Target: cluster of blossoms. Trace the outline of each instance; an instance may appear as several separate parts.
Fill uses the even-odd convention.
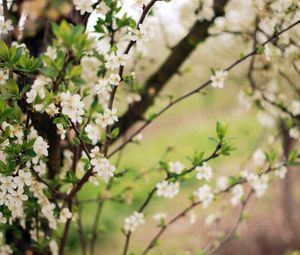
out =
[[[224,83],[226,76],[227,78],[228,72],[226,71],[219,70],[215,72],[215,73],[210,79],[212,83],[212,87],[214,88],[218,88],[222,89],[224,87]]]
[[[198,178],[196,179],[202,180],[200,179],[204,179],[209,182],[212,176],[212,168],[209,166],[204,162],[202,165],[203,166],[197,166],[195,169],[195,170],[197,173],[196,177]]]
[[[214,195],[212,189],[209,185],[206,184],[202,186],[196,191],[195,190],[193,194],[197,201],[201,202],[202,203],[204,208],[205,208],[213,201],[214,197]]]
[[[9,32],[14,30],[14,28],[12,24],[12,21],[8,19],[9,20],[5,20],[7,21],[1,19],[0,22],[0,31],[1,31],[0,33],[3,35],[7,35]]]
[[[125,217],[124,224],[124,230],[126,233],[130,233],[135,232],[137,228],[141,225],[145,223],[144,216],[144,215],[145,214],[134,211],[132,215],[126,218]]]
[[[112,70],[120,67],[125,65],[128,58],[128,55],[124,54],[118,52],[118,53],[113,52],[109,54],[106,54],[105,57],[105,67],[108,69],[112,69]]]
[[[175,182],[175,183],[164,180],[156,185],[157,191],[157,195],[160,196],[168,198],[174,198],[179,192],[179,182]]]
[[[8,71],[6,70],[1,70],[0,68],[0,85],[4,85],[8,79],[9,78]]]
[[[235,186],[232,190],[231,204],[234,206],[235,206],[239,205],[243,198],[244,194],[244,190],[242,185],[239,184]]]
[[[84,104],[81,100],[81,99],[80,95],[77,94],[73,95],[68,91],[64,93],[61,93],[61,101],[62,113],[70,118],[72,122],[77,123],[82,123],[82,116],[84,113]]]
[[[179,174],[181,174],[185,167],[184,166],[181,162],[177,161],[175,162],[169,162],[169,169],[168,167],[169,172]]]
[[[2,232],[0,232],[0,254],[3,255],[8,255],[13,254],[13,250],[12,249],[9,245],[5,244],[4,236]]]
[[[15,177],[9,176],[0,176],[0,180],[1,186],[0,184],[1,196],[0,205],[4,205],[8,208],[11,213],[11,217],[9,219],[10,222],[17,219],[22,219],[24,220],[23,216],[24,202],[28,200],[28,195],[25,193],[26,187],[30,187],[32,183],[32,177],[30,172],[20,169]],[[1,214],[1,222],[5,224],[8,220]]]
[[[75,9],[81,12],[79,13],[82,15],[86,13],[90,13],[94,10],[93,5],[94,2],[90,0],[73,0],[74,6],[75,4]]]
[[[26,100],[29,104],[35,101],[36,97],[39,97],[40,99],[44,99],[46,94],[45,90],[45,86],[52,83],[51,79],[47,77],[41,75],[37,77],[31,87],[30,92],[29,90],[26,94],[27,98]]]
[[[143,24],[139,24],[138,28],[134,29],[132,29],[129,33],[130,39],[135,42],[137,43],[137,45],[141,46],[144,42],[148,42],[153,35],[154,34],[150,26],[148,25]]]
[[[106,108],[103,113],[97,115],[95,122],[100,125],[104,128],[113,124],[118,121],[118,118],[116,114],[117,113],[117,109],[115,108],[112,109]]]
[[[100,151],[99,147],[97,146],[91,150],[91,165],[95,168],[93,169],[97,176],[98,176],[102,177],[105,182],[108,182],[114,175],[115,170],[116,170],[115,166],[111,165],[109,161],[103,155]]]

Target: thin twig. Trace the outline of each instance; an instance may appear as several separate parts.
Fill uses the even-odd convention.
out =
[[[195,89],[179,97],[160,110],[158,113],[156,113],[154,118],[148,120],[139,128],[124,142],[115,149],[110,153],[108,155],[108,159],[112,156],[117,152],[124,147],[133,140],[133,138],[148,126],[155,120],[174,105],[191,96],[199,92],[211,84],[211,80],[209,80],[204,83]],[[251,52],[241,58],[237,60],[225,69],[225,71],[229,71],[242,62],[243,62],[253,55],[257,54],[258,48],[258,47]],[[278,37],[285,32],[289,30],[300,23],[300,19],[294,23],[281,31],[275,34],[263,43],[262,44],[263,47],[273,40]]]

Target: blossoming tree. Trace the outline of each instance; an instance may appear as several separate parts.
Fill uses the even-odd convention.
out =
[[[228,204],[241,208],[237,220],[232,229],[220,241],[209,244],[200,254],[213,254],[232,238],[241,221],[247,203],[253,195],[260,197],[264,195],[273,177],[284,178],[290,166],[298,165],[298,151],[280,148],[276,151],[272,145],[264,151],[258,147],[251,158],[253,170],[242,170],[231,176],[217,176],[209,163],[217,158],[229,156],[234,149],[231,139],[227,135],[227,125],[216,122],[215,150],[188,155],[191,164],[185,165],[175,159],[170,162],[160,161],[157,170],[163,171],[163,177],[149,190],[143,190],[147,194],[140,206],[133,208],[122,199],[122,188],[119,194],[106,196],[114,187],[118,187],[130,170],[120,169],[114,156],[121,152],[125,153],[129,143],[141,143],[142,131],[172,107],[209,87],[217,90],[226,87],[226,79],[234,68],[242,63],[249,64],[248,73],[240,76],[249,80],[249,86],[238,96],[245,107],[253,106],[261,109],[257,119],[266,127],[273,127],[277,121],[283,127],[278,131],[290,135],[287,139],[300,140],[299,124],[300,109],[299,88],[289,77],[288,72],[294,71],[299,76],[299,43],[300,3],[296,0],[265,0],[241,1],[249,10],[249,23],[237,31],[231,30],[231,23],[225,16],[230,0],[195,0],[196,21],[187,34],[170,50],[170,54],[155,73],[140,86],[136,82],[132,68],[139,59],[136,52],[147,42],[155,39],[153,28],[146,20],[154,8],[168,8],[172,1],[152,0],[134,0],[129,13],[124,10],[122,1],[116,0],[12,1],[2,0],[0,27],[2,39],[0,43],[0,204],[0,254],[49,254],[65,254],[71,226],[77,224],[83,254],[96,254],[95,246],[98,238],[101,211],[107,200],[121,202],[132,211],[121,226],[124,237],[123,255],[129,254],[131,238],[137,228],[141,228],[150,216],[144,213],[146,208],[153,206],[153,198],[174,199],[175,203],[182,184],[193,178],[199,180],[199,187],[190,194],[189,205],[169,218],[163,213],[156,214],[155,219],[159,222],[157,232],[139,254],[146,254],[157,246],[159,240],[170,226],[199,206],[206,208],[218,198],[227,193],[231,194]],[[176,98],[171,97],[169,103],[155,113],[147,115],[147,110],[153,105],[161,90],[200,43],[215,33],[232,34],[237,37],[244,37],[248,41],[244,53],[229,66],[218,69],[212,68],[208,80]],[[98,206],[94,214],[94,226],[88,238],[85,234],[81,212],[84,205],[78,198],[82,188],[89,184],[99,186],[96,202]],[[276,80],[283,77],[282,85],[271,86],[265,79]],[[220,217],[219,213],[209,215],[206,221],[208,224]],[[91,14],[96,16],[93,28],[87,29]],[[290,65],[290,70],[282,70],[283,63]],[[138,13],[138,19],[131,16],[133,12]],[[138,128],[133,124],[141,122]],[[90,194],[94,200],[95,194]]]

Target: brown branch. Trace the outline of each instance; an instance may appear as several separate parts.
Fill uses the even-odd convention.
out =
[[[163,226],[161,228],[153,238],[148,245],[144,250],[141,255],[145,255],[153,248],[154,248],[156,243],[159,239],[164,233],[167,229],[169,227],[183,217],[191,210],[197,206],[203,204],[201,203],[203,202],[199,201],[198,202],[194,202],[189,206],[179,213]],[[232,190],[233,187],[239,184],[243,184],[247,182],[248,181],[244,178],[239,181],[231,185],[226,189],[215,194],[215,196],[218,196],[222,194],[227,193]],[[282,166],[286,166],[286,163],[282,163],[276,167],[273,167],[273,169],[270,165],[266,170],[259,173],[260,176],[266,174],[275,170]]]
[[[227,243],[232,239],[237,230],[243,219],[243,214],[246,207],[250,199],[254,192],[254,191],[255,190],[251,189],[245,199],[242,203],[238,216],[238,217],[236,221],[229,232],[219,245],[206,252],[205,254],[209,255],[214,254],[218,251]]]
[[[155,186],[148,195],[145,200],[142,204],[138,210],[139,213],[143,212],[150,202],[155,193],[157,189],[156,186]],[[206,162],[219,156],[220,155],[219,152],[221,148],[221,141],[216,147],[214,151],[213,151],[211,155],[204,159],[202,161],[200,165]],[[128,251],[130,241],[131,233],[132,232],[128,232],[126,235],[125,243],[123,251],[123,255],[126,255]],[[185,172],[184,175],[190,173],[195,170],[196,166],[193,166]],[[172,177],[168,175],[164,180],[166,180],[166,181],[172,178]]]
[[[81,244],[82,252],[83,255],[86,255],[87,253],[86,245],[86,241],[83,228],[82,221],[82,216],[81,211],[80,204],[76,198],[75,202],[78,207],[78,217],[77,222],[78,228],[78,232]]]
[[[156,2],[162,0],[152,0],[145,6],[144,6],[142,14],[137,24],[137,29],[139,29],[139,25],[143,23],[148,13]],[[110,141],[109,136],[110,136],[111,128],[112,127],[107,127],[106,130],[106,137],[103,149],[103,152],[106,157],[107,153]],[[112,109],[115,97],[118,87],[119,86],[114,86],[112,89],[109,100],[108,105],[108,109]],[[123,53],[124,54],[128,54],[133,46],[136,44],[136,41],[132,41],[131,39]],[[121,82],[123,79],[124,67],[125,66],[121,65],[118,73],[121,79]]]
[[[62,238],[61,237],[59,248],[59,253],[57,254],[61,255],[64,255],[64,251],[66,244],[69,231],[72,219],[72,217],[68,219],[67,220],[67,221],[64,227]],[[68,207],[71,213],[72,211],[72,201],[71,201],[69,202],[68,203]]]

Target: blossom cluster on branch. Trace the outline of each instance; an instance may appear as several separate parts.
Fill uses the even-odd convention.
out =
[[[300,3],[294,0],[248,1],[250,17],[242,31],[231,31],[230,17],[219,17],[218,0],[197,0],[196,21],[215,26],[209,33],[232,33],[243,37],[252,44],[250,50],[239,57],[228,67],[212,68],[208,80],[177,98],[171,98],[169,103],[159,111],[149,116],[139,116],[143,124],[130,135],[122,133],[118,125],[123,113],[132,109],[135,103],[143,103],[146,94],[151,92],[139,85],[135,78],[134,63],[140,59],[132,49],[140,50],[148,42],[155,38],[153,26],[145,21],[155,8],[168,8],[168,1],[154,0],[134,0],[133,8],[140,16],[135,18],[123,10],[122,1],[114,0],[84,0],[62,1],[61,19],[46,20],[47,28],[42,46],[36,55],[34,47],[26,40],[26,22],[32,22],[36,17],[13,1],[2,0],[0,32],[3,39],[0,43],[0,227],[0,254],[19,254],[24,249],[45,254],[64,254],[71,226],[77,220],[84,255],[88,253],[80,215],[83,204],[78,199],[80,191],[89,184],[100,187],[104,190],[99,197],[99,211],[96,215],[91,244],[91,254],[95,254],[95,245],[99,230],[99,220],[101,209],[107,200],[117,201],[127,205],[123,195],[130,190],[122,181],[131,169],[121,169],[113,156],[117,153],[125,153],[126,146],[131,143],[140,144],[143,137],[141,132],[171,107],[208,87],[226,92],[231,69],[243,62],[250,61],[247,78],[249,85],[238,96],[241,104],[248,109],[253,106],[259,109],[257,120],[265,128],[270,130],[280,121],[284,122],[290,137],[296,141],[300,140],[299,122],[300,110],[300,90],[281,67],[283,61],[291,64],[299,76],[297,62],[300,58],[298,40],[300,36],[299,30],[294,29],[300,22]],[[265,194],[271,182],[276,178],[284,179],[289,166],[298,166],[298,154],[295,149],[286,158],[281,147],[277,151],[273,146],[277,137],[269,136],[269,147],[257,149],[252,155],[248,170],[244,169],[231,176],[219,176],[212,165],[216,158],[230,156],[235,149],[232,139],[228,135],[228,125],[216,123],[215,150],[211,152],[197,152],[188,156],[190,163],[186,165],[176,159],[169,162],[161,160],[157,168],[163,175],[162,179],[154,182],[151,190],[142,190],[148,194],[138,208],[132,209],[132,213],[124,219],[124,225],[120,227],[125,237],[124,255],[129,253],[131,236],[146,223],[149,217],[144,211],[156,197],[175,200],[185,182],[198,182],[198,188],[191,192],[188,207],[173,218],[163,212],[157,212],[153,218],[159,222],[157,234],[141,254],[146,254],[157,245],[159,239],[166,229],[180,218],[189,215],[191,223],[195,222],[194,208],[199,205],[207,208],[222,195],[229,193],[228,203],[234,207],[239,206],[243,209],[251,194],[261,197]],[[210,225],[223,216],[218,211],[207,216],[206,223]],[[88,18],[95,13],[97,18],[92,32],[87,29]],[[124,188],[118,196],[110,195],[111,186]],[[279,86],[276,77],[281,77],[287,84]],[[26,235],[21,246],[14,239]],[[18,6],[20,13],[18,19],[15,10]],[[209,254],[215,247],[202,254]]]

